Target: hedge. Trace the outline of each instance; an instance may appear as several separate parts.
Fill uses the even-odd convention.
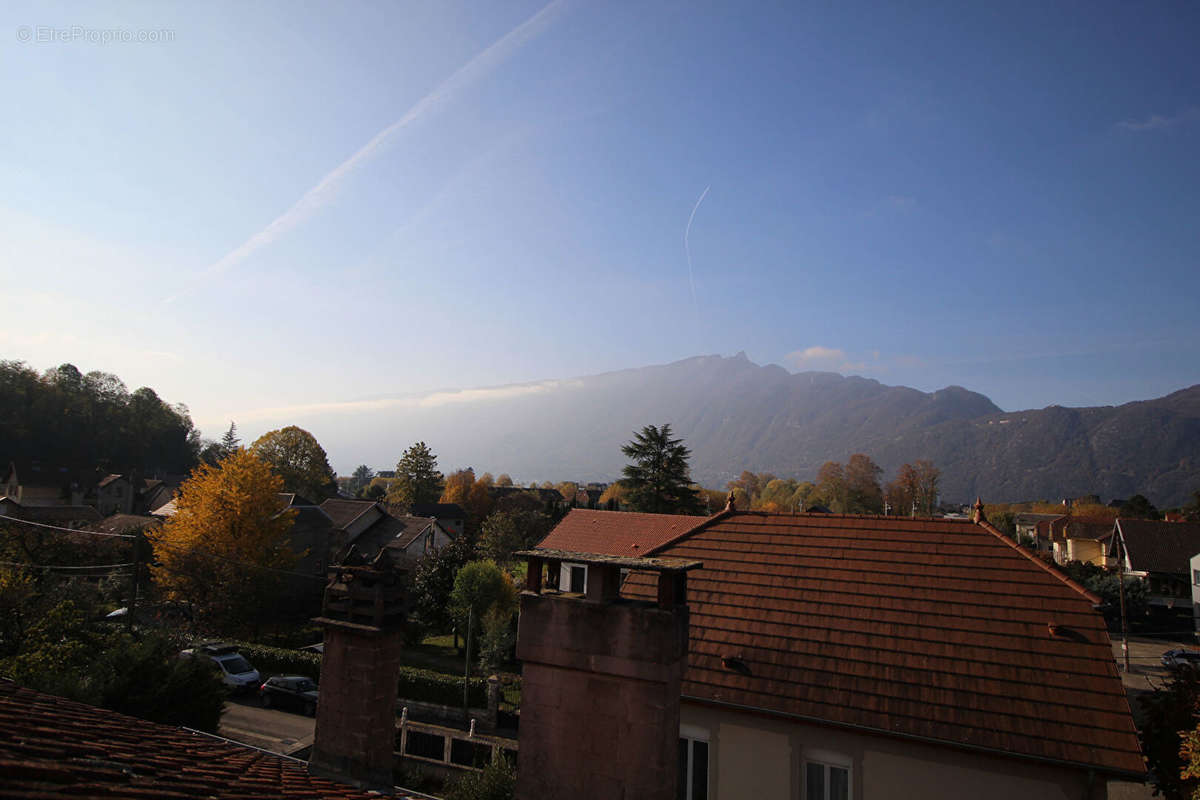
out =
[[[463,678],[420,668],[401,666],[398,682],[398,697],[411,700],[457,707],[461,705],[463,696]],[[286,674],[303,675],[318,681],[320,675],[321,655],[316,652],[286,649],[245,642],[231,642],[248,661],[264,675],[277,675]],[[471,678],[469,686],[468,704],[474,708],[487,708],[487,682],[481,678]]]

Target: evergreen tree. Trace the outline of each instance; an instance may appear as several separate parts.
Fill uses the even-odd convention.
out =
[[[375,475],[373,470],[365,464],[360,464],[354,471],[347,487],[352,495],[358,496],[360,492],[370,484]]]
[[[240,446],[240,439],[238,436],[235,422],[231,421],[229,428],[222,437],[220,444],[225,451],[226,455],[230,454]]]
[[[442,493],[443,475],[437,469],[437,458],[423,441],[416,443],[405,451],[396,468],[396,477],[387,496],[389,501],[403,505],[410,505],[418,503],[437,503]]]
[[[634,461],[623,469],[623,482],[628,490],[627,499],[632,510],[652,513],[703,514],[703,503],[696,491],[690,486],[689,465],[690,450],[682,443],[682,439],[672,439],[670,425],[664,424],[659,428],[649,424],[636,434],[633,440],[622,447],[622,453]]]

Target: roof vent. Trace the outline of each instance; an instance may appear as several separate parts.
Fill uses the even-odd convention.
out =
[[[742,675],[747,676],[753,675],[749,667],[740,657],[732,655],[722,656],[722,663],[725,668]]]

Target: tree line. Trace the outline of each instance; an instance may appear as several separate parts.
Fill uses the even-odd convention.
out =
[[[116,472],[131,469],[184,473],[196,463],[200,446],[199,433],[194,428],[186,405],[165,403],[149,386],[130,391],[118,376],[98,371],[84,373],[68,362],[40,374],[20,361],[0,360],[0,457],[20,462],[39,461],[44,464],[75,469],[105,468]]]

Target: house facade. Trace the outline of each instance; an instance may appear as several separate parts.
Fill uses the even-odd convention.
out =
[[[688,574],[689,652],[680,691],[679,763],[686,796],[695,800],[735,800],[746,797],[822,798],[1105,798],[1108,780],[1140,780],[1144,770],[1136,733],[1096,597],[1028,554],[984,521],[724,512],[650,550],[649,557],[702,562],[703,567]],[[655,586],[635,569],[625,581],[621,593],[632,600],[651,599]]]

